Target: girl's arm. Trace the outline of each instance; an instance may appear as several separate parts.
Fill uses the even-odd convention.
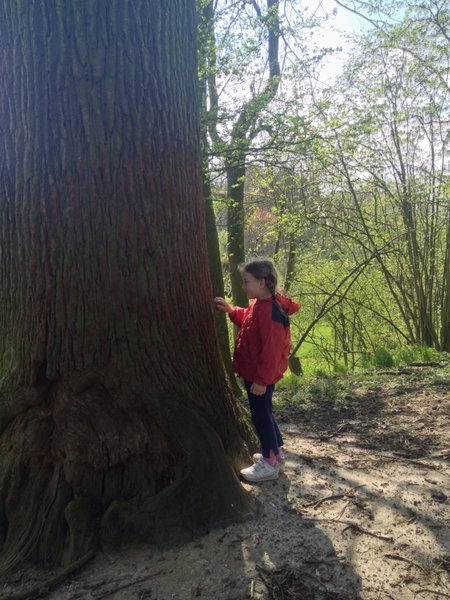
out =
[[[220,297],[215,297],[214,301],[218,309],[219,309],[227,313],[233,323],[240,327],[244,320],[246,312],[250,309],[246,308],[236,307],[233,308],[224,298]]]
[[[229,314],[233,313],[233,308],[224,298],[220,297],[213,298],[217,308]]]

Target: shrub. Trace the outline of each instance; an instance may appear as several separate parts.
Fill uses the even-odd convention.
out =
[[[373,358],[373,363],[375,367],[384,368],[389,368],[394,366],[394,359],[391,353],[387,349],[383,348],[378,348],[375,352]]]
[[[443,360],[444,358],[443,354],[432,348],[422,345],[414,345],[414,346],[403,348],[397,353],[397,362],[403,364],[408,365],[417,362],[430,362]]]

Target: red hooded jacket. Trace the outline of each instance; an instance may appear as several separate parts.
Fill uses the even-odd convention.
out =
[[[288,358],[290,350],[290,332],[288,316],[299,310],[299,305],[277,293],[275,302],[271,297],[263,300],[254,300],[248,308],[235,307],[229,315],[231,321],[240,327],[235,343],[235,348],[232,367],[234,372],[245,380],[264,385],[273,384],[280,380],[288,366]]]

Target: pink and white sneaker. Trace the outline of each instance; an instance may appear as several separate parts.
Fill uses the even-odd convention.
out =
[[[241,470],[240,472],[243,478],[251,482],[255,482],[273,480],[277,479],[279,475],[279,468],[278,464],[274,467],[272,466],[261,456],[256,463],[249,467]]]
[[[279,470],[279,474],[284,473],[285,463],[285,457],[284,453],[280,452],[281,459],[277,462]],[[263,457],[261,453],[254,453],[252,457],[252,458],[255,464],[256,463]]]

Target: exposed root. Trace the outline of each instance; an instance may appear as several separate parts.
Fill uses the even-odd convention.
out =
[[[25,600],[29,598],[43,597],[49,594],[52,589],[61,583],[70,575],[83,566],[94,557],[95,553],[92,549],[84,556],[71,564],[60,572],[58,575],[51,578],[28,590],[5,596],[1,596],[0,600]]]

